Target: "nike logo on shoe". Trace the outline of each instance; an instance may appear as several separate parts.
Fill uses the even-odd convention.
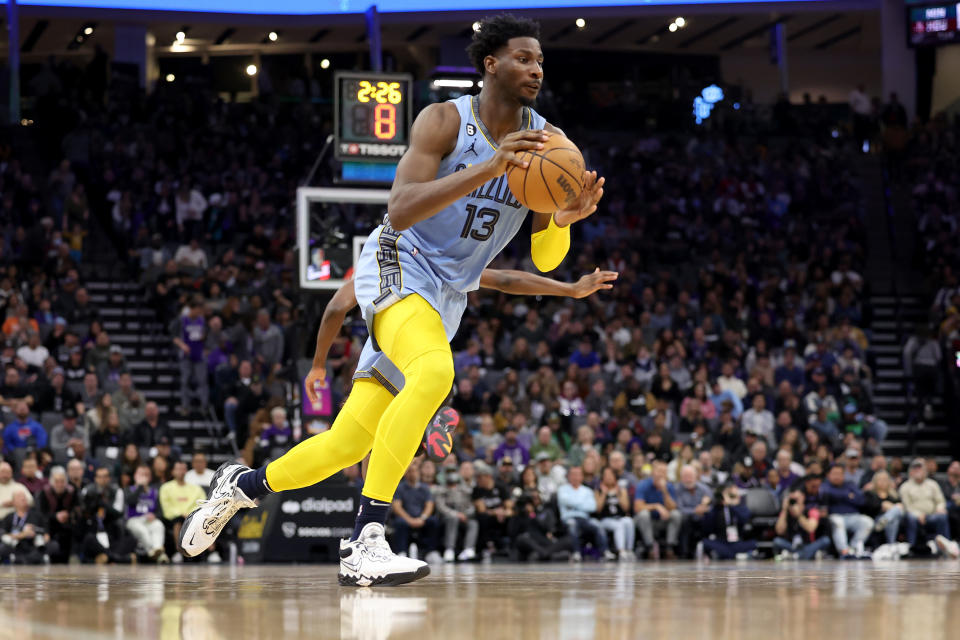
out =
[[[390,503],[386,502],[381,502],[371,499],[370,504],[373,506],[390,506]]]

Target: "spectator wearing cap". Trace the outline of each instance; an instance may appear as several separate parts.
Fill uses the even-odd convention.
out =
[[[20,483],[13,479],[13,468],[8,462],[0,462],[0,519],[6,517],[13,509],[13,494],[17,491],[23,491],[29,498],[28,503],[33,505],[33,498],[29,491]]]
[[[537,488],[544,502],[549,502],[566,479],[566,475],[562,466],[555,463],[553,458],[545,451],[541,451],[534,457],[535,471],[537,479]]]
[[[476,484],[471,495],[476,511],[476,515],[478,522],[478,547],[485,558],[489,558],[506,533],[507,521],[512,514],[513,505],[508,490],[494,480],[493,471],[490,466],[478,460],[475,464]]]
[[[50,357],[50,352],[41,342],[39,333],[35,331],[31,331],[28,335],[27,343],[19,348],[16,353],[18,358],[22,360],[30,367],[37,369],[42,369],[47,358]]]
[[[105,392],[113,393],[120,387],[120,379],[124,373],[129,373],[126,363],[122,348],[118,345],[110,345],[108,359],[97,367],[98,380],[99,379]]]
[[[497,483],[511,491],[519,484],[518,479],[519,474],[517,467],[513,462],[513,458],[509,456],[504,456],[497,462],[497,474],[496,479]]]
[[[456,558],[462,562],[474,559],[476,555],[476,546],[479,526],[475,516],[476,508],[471,499],[471,490],[462,484],[458,472],[452,471],[445,474],[444,485],[435,490],[436,509],[444,524],[444,547],[443,560],[450,563]],[[459,555],[455,555],[458,538],[462,531],[463,537],[462,549]]]
[[[112,395],[113,405],[118,414],[120,432],[127,433],[145,418],[145,400],[142,394],[133,387],[132,375],[127,371],[123,371],[119,376],[117,389]]]
[[[43,385],[38,393],[35,409],[39,413],[51,412],[62,414],[69,407],[76,411],[79,397],[66,386],[66,380],[63,367],[55,367],[51,373],[49,384]]]
[[[174,345],[179,349],[180,387],[180,397],[181,403],[179,409],[182,415],[188,413],[192,398],[196,397],[204,413],[209,402],[208,375],[204,353],[204,345],[206,338],[206,320],[203,315],[203,304],[199,296],[195,296],[190,303],[189,310],[175,319],[171,324]]]
[[[13,405],[13,410],[16,418],[8,423],[3,432],[4,452],[10,453],[18,449],[23,449],[29,447],[42,448],[47,446],[48,436],[42,425],[31,417],[26,400],[16,400]]]
[[[939,485],[932,479],[928,477],[925,460],[917,457],[909,465],[909,479],[900,485],[899,491],[906,513],[906,531],[908,543],[913,547],[922,542],[917,535],[922,533],[925,539],[928,534],[933,534],[939,547],[953,557],[957,557],[956,549],[948,544],[951,536],[945,498]]]
[[[494,462],[498,463],[505,458],[510,458],[516,468],[520,468],[526,466],[530,460],[530,452],[518,441],[516,428],[512,424],[507,426],[504,435],[504,440],[493,452],[493,458]]]
[[[649,554],[656,559],[659,554],[659,547],[656,543],[656,535],[665,531],[667,548],[665,554],[668,559],[675,558],[683,516],[676,505],[676,487],[667,480],[667,464],[661,460],[653,460],[651,468],[651,475],[637,484],[633,509],[635,515],[634,519],[641,536],[641,540]]]
[[[865,503],[864,494],[856,484],[845,480],[843,465],[836,463],[831,466],[827,474],[827,481],[820,488],[821,502],[827,512],[832,529],[832,538],[836,549],[841,558],[852,557],[863,557],[865,553],[864,545],[874,526],[873,519],[861,513]],[[848,534],[853,531],[853,538],[848,540]]]
[[[170,429],[159,413],[159,408],[156,402],[150,401],[145,403],[144,408],[144,417],[142,421],[135,426],[131,435],[131,441],[138,445],[136,446],[150,448],[156,446],[160,439],[164,437],[170,439],[172,436]]]
[[[859,448],[852,446],[846,449],[844,453],[844,477],[845,481],[855,484],[859,487],[863,484],[861,481],[865,472],[861,464],[861,453]]]

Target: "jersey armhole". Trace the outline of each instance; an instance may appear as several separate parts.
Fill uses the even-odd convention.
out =
[[[458,152],[462,145],[463,126],[463,118],[457,103],[457,99],[447,100],[447,103],[453,104],[459,121],[457,127],[457,138],[453,149],[441,158],[441,165]]]

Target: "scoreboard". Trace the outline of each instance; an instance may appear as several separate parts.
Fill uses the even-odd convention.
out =
[[[914,46],[932,46],[953,43],[960,43],[960,27],[958,27],[958,14],[960,14],[960,3],[950,3],[908,8],[909,45]]]
[[[335,101],[334,124],[336,142],[335,146],[337,159],[343,161],[365,162],[376,161],[397,163],[407,148],[412,117],[412,79],[411,75],[370,72],[338,72],[335,77]]]

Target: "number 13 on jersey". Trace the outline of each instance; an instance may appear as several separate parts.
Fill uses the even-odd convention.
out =
[[[498,220],[500,215],[500,211],[492,208],[478,208],[475,204],[466,204],[467,216],[464,225],[460,234],[460,238],[471,238],[480,241],[485,241],[490,238],[494,230],[494,226]],[[478,228],[474,228],[475,221],[480,223]]]

